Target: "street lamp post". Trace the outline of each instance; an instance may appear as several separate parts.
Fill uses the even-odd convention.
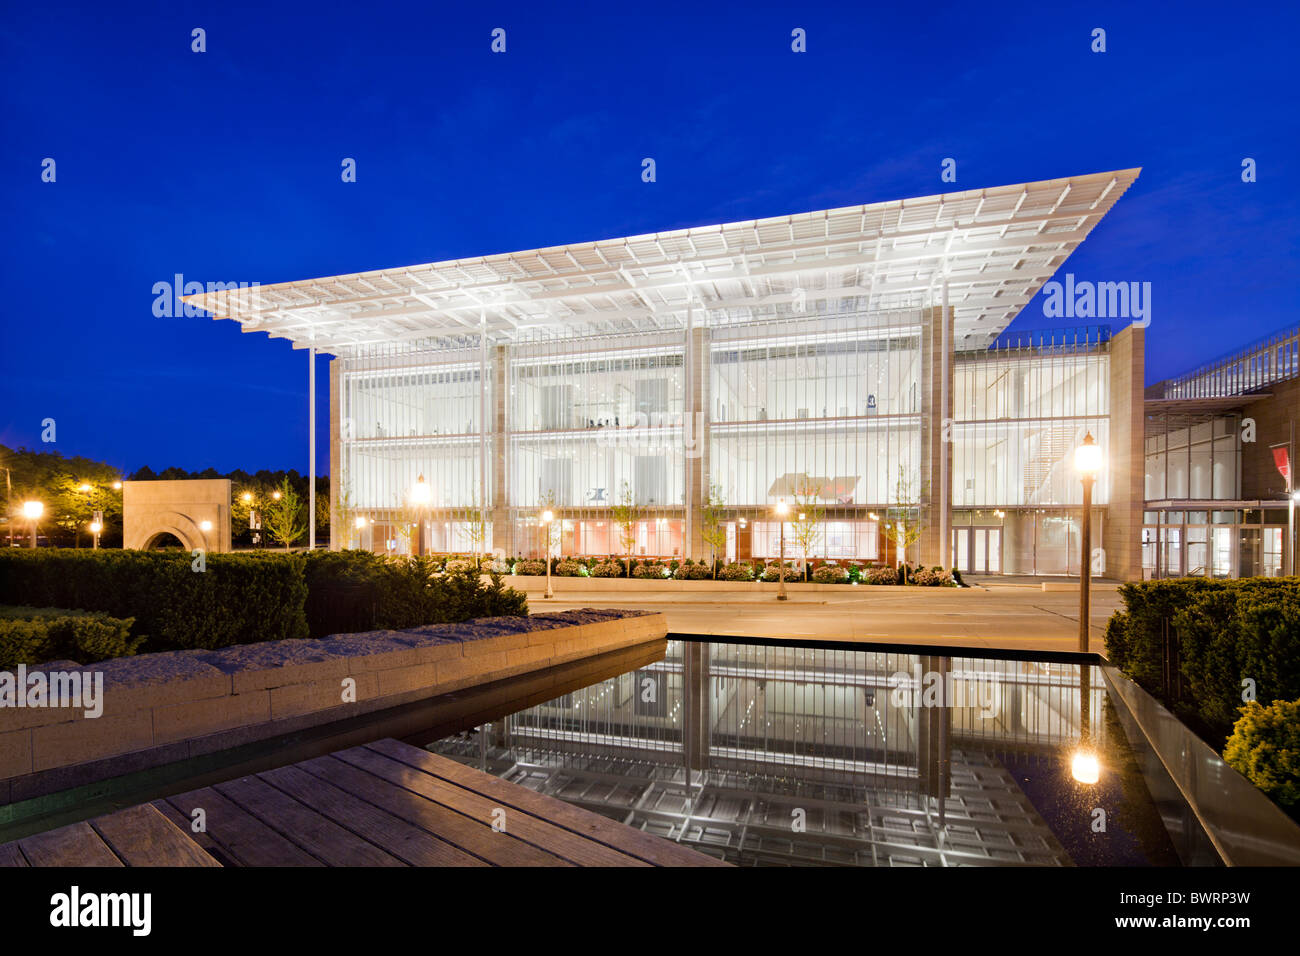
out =
[[[545,599],[553,599],[553,594],[551,582],[551,564],[550,560],[551,542],[551,529],[554,518],[553,512],[548,509],[541,514],[541,523],[544,529],[544,562],[546,566],[546,578],[547,582],[545,595]]]
[[[1075,451],[1075,466],[1081,478],[1083,490],[1082,501],[1080,595],[1079,651],[1086,654],[1089,650],[1090,626],[1091,516],[1092,488],[1102,466],[1100,447],[1088,431],[1082,443]]]
[[[93,549],[99,549],[99,544],[100,534],[102,530],[102,524],[98,519],[90,523],[89,528],[93,536]]]
[[[31,500],[23,502],[22,511],[23,515],[31,524],[31,548],[35,549],[37,546],[37,528],[38,522],[43,513],[44,507],[43,503],[39,501]]]
[[[780,545],[779,550],[779,586],[777,600],[787,600],[784,569],[784,528],[785,518],[789,512],[789,507],[782,498],[778,500],[774,510],[779,519],[779,525],[780,529],[779,536]]]
[[[424,526],[424,513],[426,508],[431,500],[431,490],[421,473],[412,489],[411,497],[418,507],[418,511],[416,533],[417,537],[416,548],[416,554],[421,557],[425,555],[423,530]]]

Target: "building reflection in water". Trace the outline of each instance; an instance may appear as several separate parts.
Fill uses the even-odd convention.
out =
[[[1091,665],[790,646],[672,640],[662,660],[429,745],[430,749],[550,795],[740,864],[914,865],[1124,863],[1165,862],[1162,842],[1133,835],[1142,827],[1161,829],[1144,787],[1123,770],[1133,764],[1118,726],[1104,719],[1106,689]],[[1099,757],[1100,781],[1082,785],[1071,773],[1082,744]],[[1108,816],[1099,831],[1097,808]]]

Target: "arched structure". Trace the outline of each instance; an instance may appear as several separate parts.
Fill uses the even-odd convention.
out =
[[[208,552],[226,552],[231,548],[230,508],[231,504],[231,488],[229,479],[198,479],[190,480],[129,481],[123,483],[124,548],[147,549],[160,534],[172,534],[188,550],[201,549]]]

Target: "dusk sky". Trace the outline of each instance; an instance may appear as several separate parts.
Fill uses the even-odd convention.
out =
[[[307,468],[307,353],[210,318],[155,318],[153,284],[166,280],[277,282],[1134,167],[1143,174],[1061,270],[1082,279],[1152,283],[1152,321],[1147,333],[1147,382],[1173,375],[1297,321],[1300,239],[1300,120],[1295,66],[1300,4],[1130,4],[735,4],[718,13],[705,4],[169,4],[8,4],[0,29],[0,212],[4,225],[0,443],[92,456],[123,468]],[[327,357],[320,364],[318,467],[328,470]],[[1044,317],[1041,296],[1028,305],[1012,328],[1058,327],[1072,322]],[[56,419],[57,443],[41,445],[41,419]],[[657,183],[641,182],[642,157],[657,160]],[[357,159],[357,183],[341,182],[342,158]],[[507,53],[490,52],[493,28],[507,30]],[[792,29],[807,30],[807,53],[791,52]],[[1258,182],[1242,183],[1242,159],[1256,160]],[[956,159],[957,182],[940,181],[944,158]],[[191,52],[193,28],[206,30],[206,53]],[[1106,29],[1106,53],[1092,53],[1092,30]],[[44,158],[56,160],[56,182],[41,181]]]

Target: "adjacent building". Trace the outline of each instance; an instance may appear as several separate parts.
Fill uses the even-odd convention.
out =
[[[685,557],[775,558],[782,545],[778,501],[792,507],[784,526],[786,557],[800,557],[800,519],[818,526],[810,557],[866,562],[905,558],[983,573],[1078,574],[1081,485],[1071,466],[1072,453],[1089,433],[1104,447],[1107,467],[1093,494],[1093,571],[1129,580],[1173,568],[1150,558],[1191,541],[1190,507],[1205,481],[1151,491],[1158,444],[1167,470],[1182,427],[1199,449],[1205,422],[1179,418],[1177,395],[1149,411],[1144,404],[1144,327],[1124,320],[1015,337],[1006,328],[1140,174],[1133,169],[765,219],[201,295],[188,299],[216,316],[333,356],[330,379],[332,547],[533,555],[543,548],[542,511],[555,514],[555,545],[562,554]],[[1239,471],[1248,453],[1215,457],[1206,498],[1230,493],[1233,535],[1249,524]],[[1205,410],[1201,398],[1192,415],[1213,414],[1210,445],[1236,431],[1238,404]],[[1235,573],[1270,564],[1262,557],[1207,568]],[[423,541],[411,540],[421,518]]]

